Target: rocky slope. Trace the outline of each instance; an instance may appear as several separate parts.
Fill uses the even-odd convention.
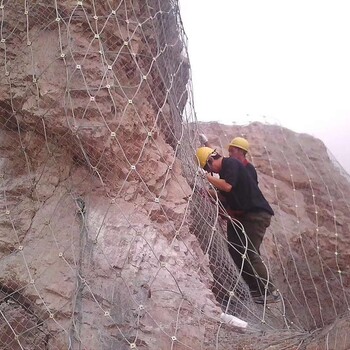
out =
[[[349,345],[344,336],[348,322],[349,258],[347,254],[349,225],[349,183],[330,162],[324,144],[306,135],[299,135],[278,127],[254,124],[245,127],[195,123],[191,93],[189,66],[177,3],[173,1],[102,2],[61,0],[44,3],[40,1],[20,2],[7,0],[1,5],[0,124],[0,177],[1,191],[0,238],[0,347],[6,349],[229,349],[234,342],[241,349],[278,348],[300,344],[306,349],[326,348],[327,340],[342,349]],[[224,149],[232,135],[244,133],[252,144],[252,160],[258,169],[261,187],[277,213],[265,241],[264,255],[283,295],[283,304],[269,310],[254,305],[227,252],[224,224],[217,215],[217,207],[199,190],[208,185],[198,175],[193,156],[198,143],[198,130],[206,133],[215,145]],[[249,326],[244,334],[220,322],[219,317],[230,295],[229,311],[248,320]]]

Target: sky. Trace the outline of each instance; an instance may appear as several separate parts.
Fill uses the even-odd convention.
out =
[[[216,121],[226,124],[245,124],[252,121],[264,121],[286,127],[297,132],[310,134],[322,140],[344,168],[350,173],[350,16],[350,0],[179,0],[181,17],[188,40],[188,48],[192,74],[194,101],[197,119],[201,121]]]

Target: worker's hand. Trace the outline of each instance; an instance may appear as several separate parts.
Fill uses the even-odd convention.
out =
[[[197,172],[197,176],[198,176],[203,179],[206,179],[207,177],[207,173],[202,168],[198,168]]]
[[[208,139],[205,134],[199,134],[199,139],[201,144],[206,145],[206,144],[208,141]]]
[[[210,182],[211,179],[215,177],[211,174],[210,173],[206,173],[206,177],[209,182]]]

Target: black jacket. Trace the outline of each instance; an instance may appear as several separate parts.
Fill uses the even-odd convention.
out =
[[[222,161],[222,168],[219,174],[221,179],[223,179],[232,186],[232,190],[229,192],[219,191],[225,198],[229,209],[237,211],[252,212],[265,211],[274,216],[273,210],[261,192],[256,181],[248,172],[244,165],[238,159],[224,157]]]

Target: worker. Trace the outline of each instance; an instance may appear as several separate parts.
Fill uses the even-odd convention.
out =
[[[244,137],[240,137],[233,138],[228,146],[228,152],[230,157],[235,158],[242,162],[246,168],[248,172],[258,184],[258,178],[257,173],[255,167],[247,160],[246,156],[249,151],[249,143]],[[212,148],[206,135],[204,134],[199,134],[199,138],[202,145]]]
[[[248,172],[256,182],[257,184],[258,182],[258,178],[256,170],[254,166],[250,163],[246,157],[247,154],[249,150],[249,144],[247,140],[245,138],[241,137],[234,137],[228,146],[228,150],[229,154],[230,157],[235,158],[242,162]]]
[[[200,167],[207,172],[206,176],[209,182],[218,190],[220,195],[224,197],[228,211],[233,211],[243,226],[242,230],[238,229],[231,220],[227,220],[227,238],[229,243],[229,252],[239,270],[243,264],[242,275],[249,288],[254,301],[261,304],[279,301],[280,297],[279,293],[272,282],[265,265],[262,260],[260,254],[260,247],[267,228],[270,226],[271,219],[274,214],[273,210],[261,192],[257,184],[250,175],[242,163],[237,159],[229,157],[224,157],[210,147],[201,147],[197,149],[196,156]],[[219,178],[211,175],[210,173],[214,173],[219,174]]]

